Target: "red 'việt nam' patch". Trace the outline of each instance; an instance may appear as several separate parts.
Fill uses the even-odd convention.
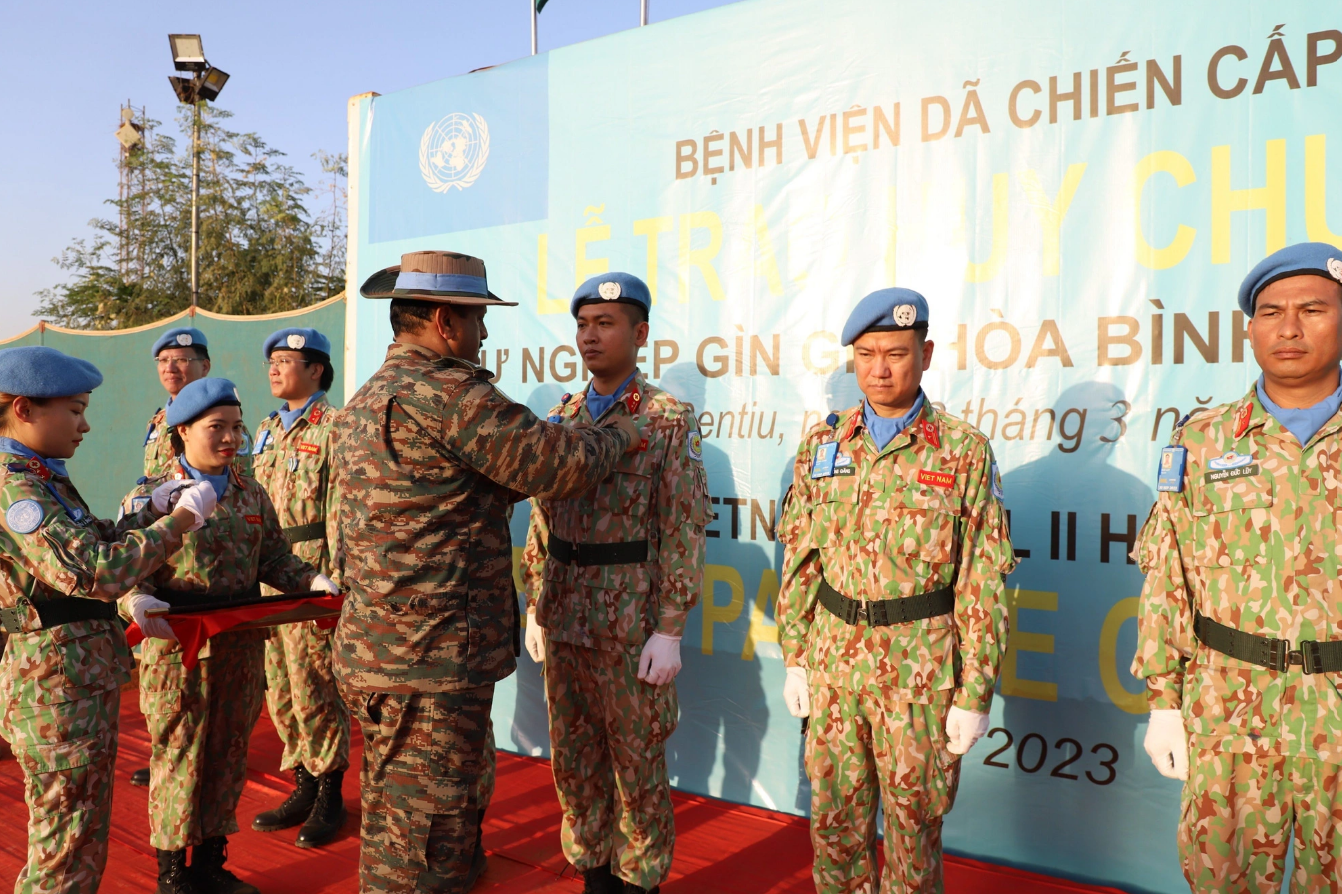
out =
[[[954,485],[955,477],[952,473],[937,472],[928,470],[920,470],[917,476],[917,480],[919,484],[927,485],[940,488],[949,488]]]

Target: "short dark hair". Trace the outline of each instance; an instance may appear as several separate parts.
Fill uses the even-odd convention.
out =
[[[390,321],[394,336],[405,334],[414,334],[420,332],[426,324],[432,321],[436,310],[444,305],[439,302],[405,298],[392,298],[390,309]]]
[[[334,379],[333,365],[329,356],[321,352],[304,348],[301,352],[306,363],[318,363],[322,365],[323,369],[319,383],[319,389],[323,391],[329,391]]]

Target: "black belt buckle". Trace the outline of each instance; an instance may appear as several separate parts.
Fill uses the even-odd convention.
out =
[[[1289,666],[1289,641],[1280,639],[1272,639],[1264,638],[1263,642],[1266,652],[1262,665],[1270,669],[1283,673]]]
[[[853,618],[848,624],[855,624],[860,622],[869,624],[869,614],[867,602],[855,600],[850,604],[854,607],[852,612]]]
[[[1300,663],[1305,674],[1312,674],[1320,672],[1322,667],[1322,655],[1320,644],[1316,641],[1300,641],[1298,653],[1301,657]]]

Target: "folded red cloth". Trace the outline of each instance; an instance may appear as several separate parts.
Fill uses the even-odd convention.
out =
[[[280,597],[233,608],[225,606],[213,610],[167,615],[166,618],[182,647],[184,666],[189,669],[198,665],[200,651],[210,637],[227,631],[247,622],[262,621],[273,616],[291,611],[301,606],[309,606],[339,610],[343,602],[343,595],[333,594],[322,596],[305,596],[293,598]],[[137,624],[132,623],[127,631],[127,640],[132,647],[146,638]],[[334,628],[338,617],[314,622],[322,629]]]

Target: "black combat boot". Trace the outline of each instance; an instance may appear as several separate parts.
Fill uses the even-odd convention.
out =
[[[487,867],[487,857],[482,842],[482,829],[485,810],[478,810],[477,835],[471,865],[465,883],[464,890],[469,892]]]
[[[297,847],[310,848],[319,846],[331,840],[340,830],[346,818],[346,811],[341,790],[344,770],[324,774],[316,778],[316,794],[309,813],[295,841]],[[259,815],[254,827],[262,819]]]
[[[583,871],[584,885],[583,894],[623,894],[624,889],[622,880],[612,874],[609,865],[604,865],[599,867]]]
[[[135,786],[140,787],[148,787],[150,783],[150,768],[147,767],[134,770],[130,777],[130,783]]]
[[[200,894],[261,894],[257,888],[239,879],[224,867],[227,854],[227,839],[223,836],[217,836],[205,840],[194,848],[190,869],[191,875]]]
[[[318,791],[318,779],[312,776],[301,764],[294,769],[295,788],[281,805],[273,810],[262,812],[255,817],[252,826],[253,830],[264,832],[276,831],[302,824],[310,816]]]
[[[198,894],[199,889],[195,886],[187,868],[186,850],[157,850],[158,874],[157,894]]]

